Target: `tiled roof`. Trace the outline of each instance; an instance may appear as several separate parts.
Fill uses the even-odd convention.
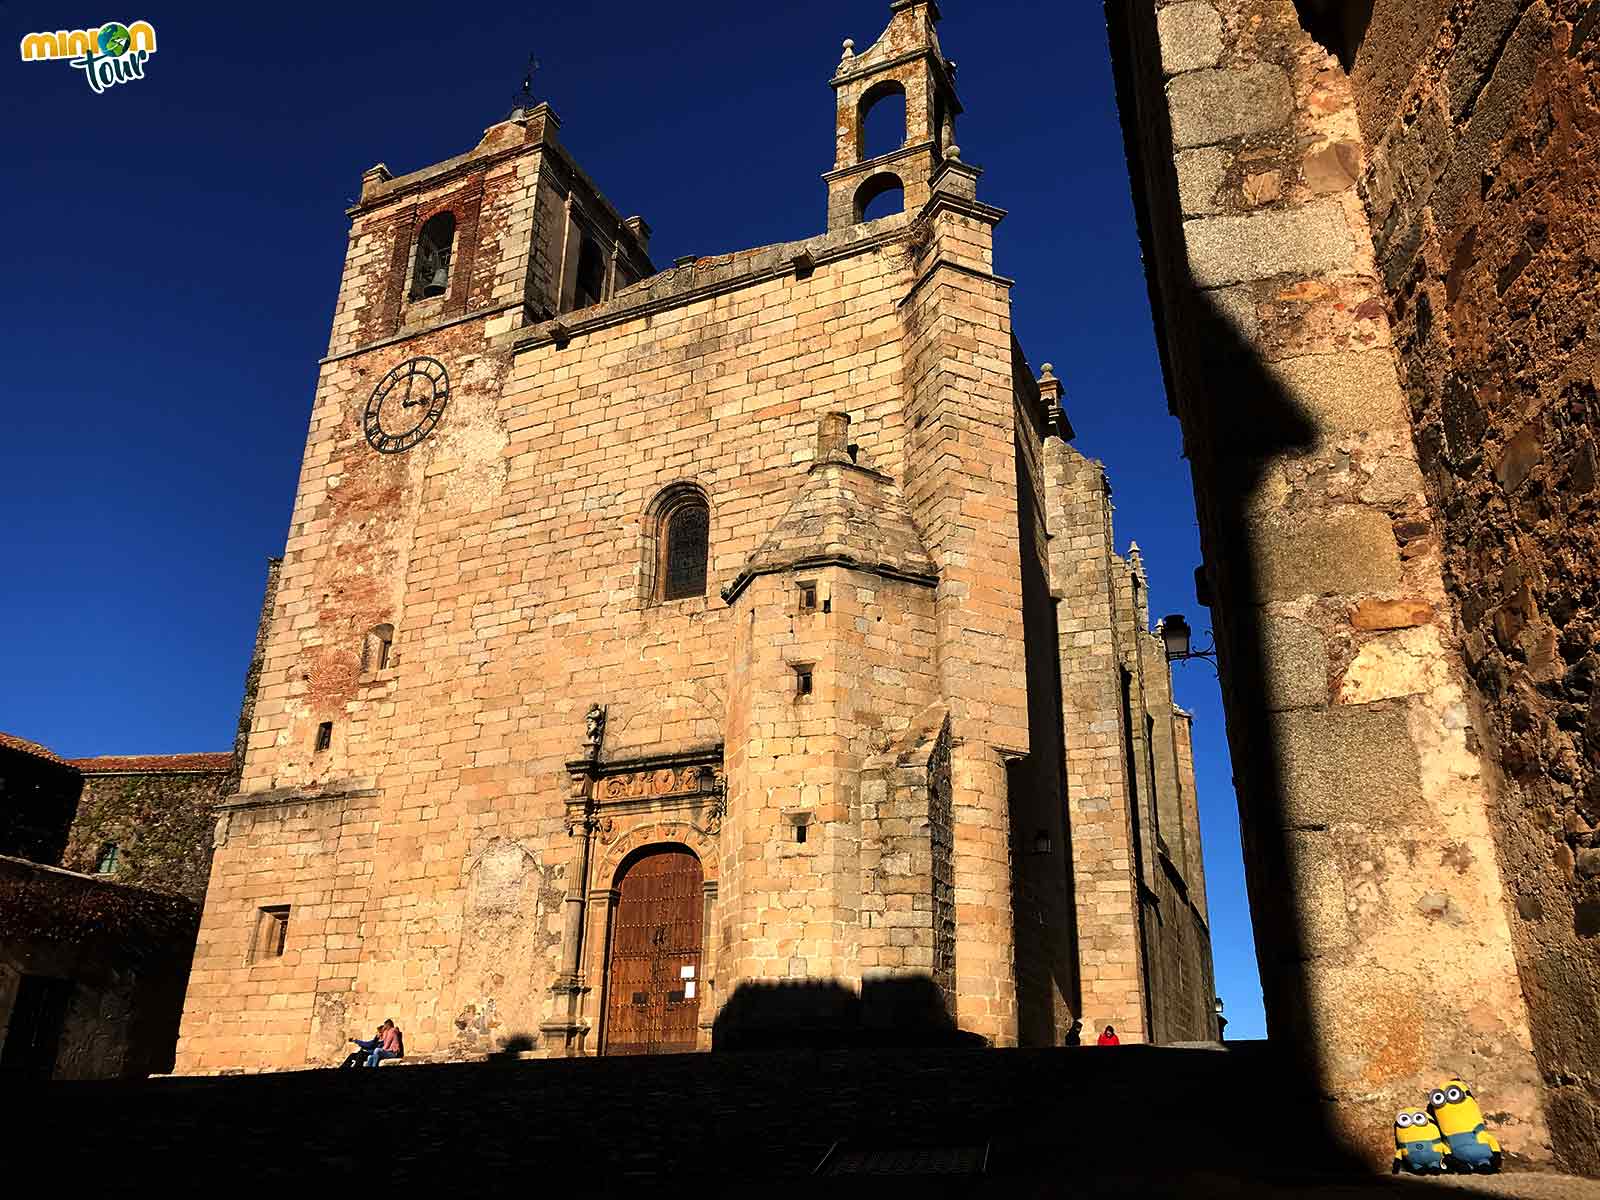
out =
[[[0,749],[8,749],[30,755],[55,764],[67,765],[65,761],[49,749],[41,745],[0,731]]]
[[[70,760],[71,764],[85,774],[134,773],[221,772],[233,770],[234,758],[230,752],[163,755],[101,756]]]

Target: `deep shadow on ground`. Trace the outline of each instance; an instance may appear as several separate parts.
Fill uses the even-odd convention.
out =
[[[988,1146],[988,1177],[918,1182],[924,1194],[1000,1196],[1367,1196],[1439,1184],[1368,1178],[1320,1133],[1319,1100],[1276,1067],[1263,1043],[1223,1051],[1136,1047],[1030,1051],[926,1050],[795,1051],[646,1058],[433,1065],[218,1078],[8,1086],[0,1103],[20,1116],[11,1124],[20,1155],[55,1164],[115,1164],[120,1178],[160,1179],[161,1188],[252,1182],[313,1186],[443,1184],[460,1196],[540,1191],[574,1175],[583,1194],[748,1194],[749,1183],[806,1180],[835,1143],[866,1150]],[[1500,1195],[1600,1197],[1600,1185],[1512,1174],[1498,1179]],[[836,1191],[841,1181],[817,1179],[802,1185],[807,1193]]]

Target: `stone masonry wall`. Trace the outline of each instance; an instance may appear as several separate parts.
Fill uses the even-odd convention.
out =
[[[743,740],[730,743],[729,806],[723,841],[725,894],[719,896],[723,924],[719,958],[738,980],[828,979],[858,987],[866,974],[934,973],[932,858],[926,800],[891,776],[877,789],[862,784],[862,767],[894,743],[926,733],[918,718],[939,701],[933,658],[933,602],[930,588],[833,567],[759,577],[733,604],[737,685],[730,685],[729,701]],[[797,613],[797,578],[817,583],[819,611]],[[794,664],[812,665],[814,692],[800,696],[795,686]]]
[[[520,917],[525,933],[514,954],[462,977],[464,872],[495,839],[523,847],[525,870],[563,888],[575,846],[563,828],[564,762],[578,751],[584,709],[596,699],[610,706],[606,753],[668,752],[718,741],[724,721],[729,610],[714,595],[755,549],[810,457],[816,419],[829,408],[846,408],[875,468],[902,469],[896,298],[905,291],[904,256],[867,242],[863,251],[819,267],[807,278],[771,277],[517,355],[514,365],[471,322],[327,364],[318,394],[245,772],[246,796],[287,789],[320,798],[284,808],[240,808],[213,872],[223,890],[207,908],[182,1056],[187,1069],[297,1063],[332,1052],[333,1036],[305,1043],[312,1012],[327,1010],[362,1026],[396,1008],[418,1053],[450,1044],[456,1015],[494,999],[508,1029],[538,1026],[557,953],[562,914],[530,885]],[[650,500],[666,485],[687,479],[702,486],[711,503],[711,583],[708,596],[655,605],[641,598],[639,545]],[[460,381],[439,432],[408,455],[376,456],[360,438],[359,410],[376,377],[409,353],[436,353]],[[259,908],[293,903],[285,962],[244,966]],[[383,620],[397,627],[391,668],[366,679],[359,672],[362,634]],[[332,749],[314,751],[317,725],[334,721]],[[276,994],[271,1015],[244,1009]]]
[[[975,198],[979,170],[951,156],[935,163],[925,208],[798,242],[693,261],[552,319],[539,289],[572,273],[553,231],[572,231],[575,169],[551,138],[545,109],[494,128],[470,154],[398,179],[370,169],[356,210],[329,356],[322,365],[238,798],[225,806],[178,1058],[182,1071],[262,1070],[330,1061],[350,1032],[394,1015],[414,1056],[468,1057],[537,1029],[542,1054],[593,1050],[617,872],[629,852],[662,840],[690,847],[704,867],[706,929],[701,1035],[741,980],[930,974],[962,1029],[1006,1046],[1020,1038],[1019,977],[1037,992],[1028,1037],[1052,1036],[1070,1011],[1073,953],[1061,839],[1060,695],[1097,688],[1083,730],[1123,769],[1115,642],[1056,678],[1069,630],[1048,612],[1071,600],[1056,546],[1080,553],[1077,528],[1057,530],[1053,496],[1073,467],[1035,427],[1039,396],[1012,337],[1008,280],[994,274],[992,227],[1005,215]],[[408,453],[376,455],[363,440],[360,416],[376,381],[413,355],[435,356],[451,373],[451,399],[437,430]],[[1142,1028],[1134,867],[1126,835],[1107,852],[1109,889],[1076,905],[1097,920],[1097,985]],[[707,593],[663,602],[655,594],[658,501],[668,489],[697,492],[710,509]],[[473,256],[441,299],[405,301],[406,233],[431,212],[458,205],[458,234],[471,216]],[[1112,638],[1109,508],[1098,473],[1081,516],[1099,526],[1090,628]],[[842,543],[809,559],[766,558],[793,503],[798,531],[840,528]],[[857,499],[872,489],[899,524],[857,545]],[[833,479],[844,512],[806,509],[806,479]],[[682,763],[716,764],[694,779],[727,782],[679,805]],[[592,808],[607,771],[629,777],[628,803]],[[375,626],[395,630],[387,666],[374,667],[362,649]],[[1063,930],[1017,943],[1021,917]],[[855,445],[814,450],[818,422]],[[821,611],[798,611],[802,582],[813,583]],[[796,692],[796,665],[813,667],[814,692]],[[1051,852],[1022,862],[1043,829]]]
[[[1208,1040],[1213,1036],[1210,934],[1203,913],[1204,878],[1200,860],[1191,739],[1171,703],[1171,679],[1163,645],[1148,629],[1147,580],[1136,546],[1126,560],[1113,552],[1112,505],[1103,467],[1054,436],[1044,444],[1052,590],[1059,607],[1059,686],[1063,704],[1068,831],[1080,981],[1076,1013],[1092,1031],[1113,1024],[1124,1041]]]
[[[89,759],[75,760],[83,773],[84,787],[61,866],[83,873],[95,873],[108,843],[117,849],[115,869],[109,877],[117,882],[170,895],[185,896],[197,905],[203,901],[208,878],[218,805],[236,791],[238,778],[232,754],[219,754]]]
[[[171,1070],[178,1023],[199,913],[194,902],[12,858],[0,858],[0,1058],[11,1029],[14,1002],[24,976],[41,976],[71,984],[52,1076],[59,1079],[137,1078]]]
[[[1002,214],[959,193],[972,180],[952,163],[933,182],[938,198],[911,232],[916,276],[901,300],[905,361],[906,495],[939,575],[936,603],[941,694],[950,708],[955,809],[954,869],[957,907],[956,987],[959,1025],[1003,1044],[1014,1044],[1017,1030],[1009,764],[1029,753],[1026,658],[1016,487],[1016,401],[1008,282],[993,275],[993,227]]]
[[[1113,589],[1111,513],[1103,466],[1084,457],[1057,437],[1046,443],[1048,509],[1054,529],[1050,566],[1051,592],[1058,600],[1063,723],[1066,733],[1066,784],[1080,975],[1080,1016],[1091,1029],[1112,1023],[1130,1041],[1147,1039],[1141,960],[1139,869],[1132,807],[1135,801],[1127,764],[1127,741]]]
[[[1193,903],[1188,886],[1168,860],[1163,860],[1159,879],[1147,911],[1146,923],[1151,992],[1152,1041],[1162,1043],[1216,1040],[1214,973],[1209,928]]]
[[[1595,589],[1600,343],[1596,335],[1600,213],[1600,6],[1575,0],[1438,0],[1426,5],[1379,0],[1364,36],[1334,47],[1348,60],[1361,133],[1371,150],[1363,188],[1429,502],[1438,514],[1446,585],[1466,653],[1479,732],[1497,769],[1492,824],[1555,1144],[1570,1166],[1600,1175],[1600,888],[1600,605]]]
[[[1349,1138],[1378,1164],[1388,1155],[1393,1111],[1452,1070],[1466,1073],[1490,1102],[1507,1148],[1534,1159],[1550,1154],[1526,1012],[1514,961],[1493,829],[1492,788],[1448,604],[1434,506],[1426,494],[1393,348],[1383,279],[1356,184],[1365,159],[1354,92],[1338,61],[1306,33],[1290,0],[1110,0],[1113,55],[1168,389],[1192,465],[1228,715],[1258,950],[1272,1035],[1304,1050]]]
[[[1040,391],[1017,347],[1015,355],[1017,509],[1026,659],[1030,753],[1012,766],[1008,782],[1014,885],[1019,1039],[1023,1045],[1058,1045],[1079,1011],[1078,951],[1070,840],[1067,816],[1058,614],[1049,583],[1051,524],[1046,493],[1046,437],[1041,431]]]

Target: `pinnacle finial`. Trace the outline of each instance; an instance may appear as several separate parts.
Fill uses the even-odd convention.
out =
[[[1042,373],[1041,377],[1044,379],[1055,379],[1053,363],[1046,362],[1042,364]]]
[[[854,56],[855,41],[849,37],[843,40],[843,51],[842,58],[847,60]]]
[[[961,148],[957,145],[953,144],[945,149],[945,158],[959,162],[961,159]]]
[[[851,461],[848,450],[849,414],[842,412],[827,412],[820,418],[818,426],[815,461],[819,463]]]

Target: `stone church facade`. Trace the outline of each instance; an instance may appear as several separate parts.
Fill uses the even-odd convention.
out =
[[[1115,554],[1106,472],[1075,449],[1058,379],[1029,367],[1011,331],[1010,281],[995,272],[992,207],[953,140],[960,104],[928,0],[896,0],[883,38],[837,66],[838,161],[826,177],[828,231],[800,241],[655,269],[645,221],[619,215],[562,145],[548,105],[516,111],[465,154],[403,177],[376,166],[364,175],[264,654],[239,793],[224,804],[177,1055],[179,1072],[275,1069],[331,1061],[349,1036],[395,1016],[414,1056],[461,1059],[509,1047],[554,1055],[706,1049],[730,996],[784,981],[859,990],[884,980],[917,984],[958,1027],[999,1045],[1057,1044],[1073,1018],[1117,1025],[1125,1040],[1194,1040],[1216,1035],[1189,717],[1176,708],[1138,553]],[[862,121],[873,104],[904,97],[903,147],[863,160]],[[866,220],[871,199],[898,189],[906,210]]]

